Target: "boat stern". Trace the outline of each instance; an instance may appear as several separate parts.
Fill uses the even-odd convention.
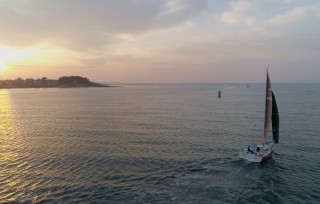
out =
[[[245,149],[239,153],[239,157],[251,162],[260,162],[268,160],[270,158],[271,158],[273,150],[273,143],[268,143],[264,145],[257,145],[253,147]],[[253,148],[253,152],[252,150]]]

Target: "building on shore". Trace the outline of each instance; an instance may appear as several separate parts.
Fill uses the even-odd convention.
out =
[[[13,80],[0,80],[0,88],[26,88],[26,87],[30,88],[35,87],[33,88],[42,87],[58,87],[59,85],[59,80],[53,79],[48,79],[45,77],[41,78],[43,79],[38,79],[28,78],[24,80],[20,78]]]

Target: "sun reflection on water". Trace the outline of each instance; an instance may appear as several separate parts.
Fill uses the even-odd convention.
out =
[[[19,130],[20,130],[19,125],[14,109],[11,96],[10,91],[6,90],[0,90],[0,179],[0,202],[10,202],[16,200],[21,192],[21,186],[23,175],[26,169],[21,167],[25,162],[25,157],[28,156],[23,154],[24,146],[19,137],[16,136],[20,135]]]
[[[2,142],[12,140],[14,139],[14,135],[12,130],[15,130],[13,119],[12,105],[11,102],[10,93],[7,91],[9,90],[1,90],[0,93],[0,134]]]

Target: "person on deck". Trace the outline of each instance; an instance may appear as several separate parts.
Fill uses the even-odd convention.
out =
[[[254,152],[252,150],[250,146],[248,146],[248,152],[249,152],[253,154]]]

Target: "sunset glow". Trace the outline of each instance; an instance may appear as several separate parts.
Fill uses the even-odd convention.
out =
[[[0,59],[0,72],[5,71],[8,69],[8,65],[7,67]]]
[[[2,72],[8,69],[9,67],[7,66],[5,61],[8,55],[7,51],[3,48],[0,47],[0,72]]]

